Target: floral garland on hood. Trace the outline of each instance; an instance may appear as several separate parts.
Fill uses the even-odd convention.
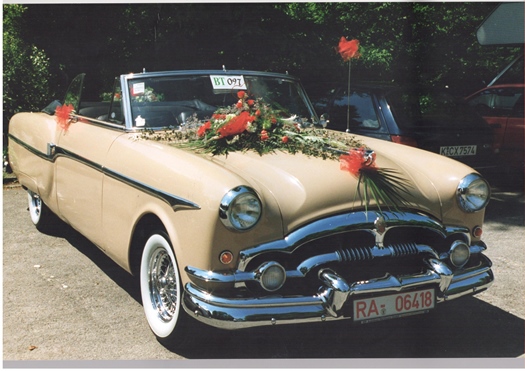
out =
[[[237,93],[238,101],[233,106],[217,109],[210,119],[198,128],[195,138],[188,143],[195,149],[218,155],[225,155],[233,151],[254,151],[261,155],[279,150],[294,153],[303,153],[310,156],[335,159],[339,157],[340,153],[350,147],[363,146],[354,136],[344,136],[339,133],[313,127],[308,127],[299,119],[295,116],[284,118],[287,114],[281,110],[273,108],[261,99],[251,99],[244,90]]]
[[[410,194],[408,184],[391,169],[380,169],[375,162],[376,154],[353,136],[348,134],[314,127],[305,127],[298,117],[282,118],[286,113],[273,108],[261,99],[253,99],[244,91],[238,91],[238,101],[232,106],[217,109],[209,120],[203,123],[195,116],[185,123],[184,129],[160,132],[144,130],[142,137],[146,139],[166,140],[180,147],[189,148],[197,152],[223,156],[235,151],[254,151],[261,155],[279,151],[286,151],[293,154],[300,153],[310,156],[339,161],[341,170],[346,171],[358,178],[357,193],[366,209],[373,199],[381,213],[381,205],[385,205],[391,210],[399,211],[400,206],[407,205],[404,195]]]

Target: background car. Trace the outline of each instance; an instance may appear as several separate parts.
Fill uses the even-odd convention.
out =
[[[489,124],[494,130],[494,148],[498,155],[500,165],[511,172],[517,172],[523,179],[524,165],[524,129],[525,125],[524,110],[524,83],[519,84],[500,84],[487,87],[467,97],[466,100]]]
[[[393,86],[376,84],[351,84],[350,106],[348,100],[347,88],[339,85],[329,89],[327,93],[315,96],[319,88],[310,88],[309,92],[318,115],[327,114],[329,121],[328,128],[363,135],[416,147],[459,160],[479,170],[494,167],[493,130],[469,105],[443,91],[434,91],[413,87],[402,88]],[[347,126],[347,113],[349,113],[350,119]]]

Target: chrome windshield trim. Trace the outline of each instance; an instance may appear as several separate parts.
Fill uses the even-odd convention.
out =
[[[73,118],[74,117],[78,120],[83,120],[83,122],[88,121],[87,123],[98,126],[101,126],[106,128],[113,129],[120,131],[124,131],[126,129],[124,124],[118,124],[96,119],[91,117],[84,116],[76,114],[73,114]]]

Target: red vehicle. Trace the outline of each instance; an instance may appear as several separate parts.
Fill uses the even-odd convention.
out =
[[[525,125],[524,112],[524,83],[518,84],[502,84],[489,86],[473,94],[466,98],[469,105],[473,106],[494,129],[494,148],[503,162],[502,165],[508,169],[514,171],[524,171],[524,161],[525,157],[524,152],[524,129]]]

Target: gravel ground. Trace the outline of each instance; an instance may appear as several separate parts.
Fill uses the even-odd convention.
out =
[[[307,326],[275,327],[235,332],[209,331],[195,347],[181,352],[164,347],[156,341],[144,318],[138,288],[130,276],[75,231],[66,227],[61,235],[45,235],[36,231],[29,219],[25,192],[15,183],[6,184],[4,179],[3,204],[3,343],[4,367],[75,366],[77,361],[118,362],[136,361],[140,367],[254,367],[254,363],[241,361],[257,359],[256,367],[366,367],[373,361],[380,362],[379,367],[406,367],[402,359],[410,359],[409,367],[454,367],[491,366],[490,360],[496,359],[496,369],[510,360],[511,366],[524,367],[525,298],[523,294],[525,263],[524,197],[522,189],[496,186],[488,208],[483,238],[489,247],[487,254],[494,264],[495,282],[490,289],[480,294],[441,305],[430,314],[360,326],[346,326],[339,322]],[[138,367],[136,363],[124,363],[124,367]],[[457,362],[459,358],[469,360],[466,364]],[[99,363],[88,363],[89,367],[99,367]],[[429,358],[439,361],[429,363]]]

